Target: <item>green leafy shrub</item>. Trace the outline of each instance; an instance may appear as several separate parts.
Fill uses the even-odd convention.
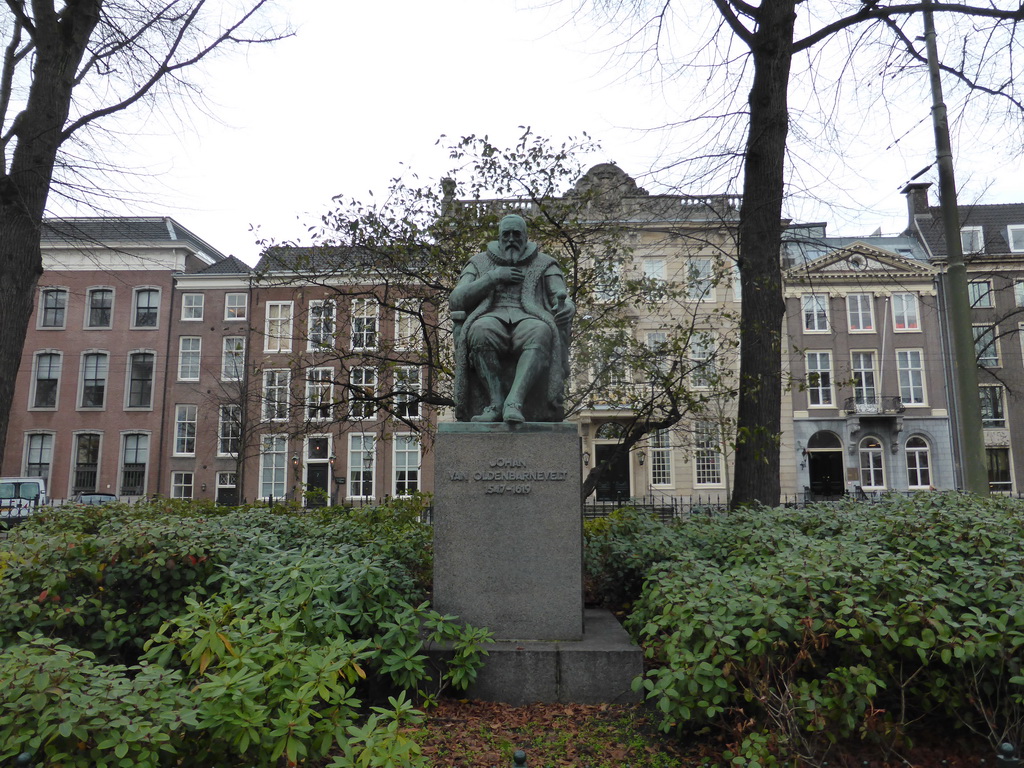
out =
[[[7,764],[20,753],[46,754],[48,765],[84,768],[99,766],[125,766],[145,768],[172,764],[169,757],[175,754],[185,730],[197,724],[196,711],[181,683],[181,673],[148,664],[130,668],[120,665],[107,665],[97,662],[94,654],[46,638],[32,637],[25,633],[20,642],[0,651],[0,732],[0,763]]]
[[[812,757],[836,741],[851,736],[894,739],[906,736],[908,725],[921,717],[960,722],[997,740],[1019,739],[1024,728],[1024,680],[1019,669],[1024,641],[1024,613],[1019,608],[1019,586],[1024,580],[1024,556],[1020,549],[1024,510],[1018,501],[931,493],[874,504],[845,503],[804,509],[754,509],[687,522],[675,556],[652,569],[629,623],[655,666],[638,683],[663,714],[663,727],[685,728],[707,723],[736,728],[738,762]]]
[[[152,504],[81,510],[56,510],[26,524],[0,547],[0,639],[10,647],[0,662],[0,679],[22,668],[36,671],[5,692],[8,717],[0,721],[0,743],[13,754],[28,750],[44,765],[168,765],[269,766],[306,764],[336,753],[335,766],[422,765],[421,755],[399,726],[418,717],[411,700],[431,700],[442,688],[467,688],[481,664],[489,634],[432,611],[422,599],[430,583],[430,530],[417,520],[422,500],[402,500],[378,510],[215,509],[158,501]],[[99,686],[123,698],[126,704],[99,712],[83,705],[80,721],[67,715],[67,702],[90,697]],[[440,671],[429,668],[423,644],[441,640],[454,648],[452,661]],[[115,737],[116,728],[128,728],[129,736]],[[29,711],[36,725],[24,728]]]
[[[672,556],[678,549],[676,528],[662,523],[649,513],[631,507],[615,511],[608,517],[585,521],[584,567],[589,602],[616,609],[632,603],[640,594],[644,579],[652,566]]]

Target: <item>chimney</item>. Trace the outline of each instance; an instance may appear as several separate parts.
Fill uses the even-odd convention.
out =
[[[906,185],[900,192],[907,196],[908,216],[908,231],[914,231],[915,216],[929,213],[929,207],[928,190],[932,184],[931,182],[913,182]]]

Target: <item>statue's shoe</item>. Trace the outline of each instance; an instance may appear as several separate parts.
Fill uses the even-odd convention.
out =
[[[521,423],[525,422],[524,416],[520,409],[522,407],[518,404],[512,404],[506,403],[504,408],[503,419],[506,423]]]
[[[471,422],[483,423],[484,422],[498,422],[502,420],[499,408],[492,406],[488,406],[478,415],[471,417]]]

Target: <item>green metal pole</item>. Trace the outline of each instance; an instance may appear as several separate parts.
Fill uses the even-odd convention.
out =
[[[956,187],[946,108],[944,103],[938,61],[936,37],[932,10],[928,8],[924,13],[924,29],[933,104],[932,108],[939,181],[940,202],[947,248],[947,302],[956,376],[956,391],[960,454],[964,485],[967,490],[980,494],[989,493],[978,385],[977,367],[967,275],[962,249]],[[929,7],[932,0],[924,0]]]

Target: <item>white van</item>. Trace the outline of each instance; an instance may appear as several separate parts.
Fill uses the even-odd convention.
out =
[[[43,506],[48,503],[45,479],[37,477],[5,477],[0,479],[0,522],[17,522],[28,516],[32,510],[39,506]]]

